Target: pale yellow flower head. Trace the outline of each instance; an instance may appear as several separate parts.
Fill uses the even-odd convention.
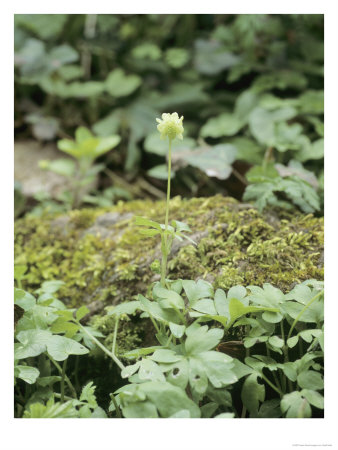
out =
[[[167,113],[162,113],[162,120],[157,118],[156,120],[158,123],[157,128],[161,135],[161,139],[165,139],[167,136],[170,140],[174,140],[176,137],[182,140],[183,138],[183,134],[184,130],[182,122],[184,117],[179,118],[178,114],[175,112],[171,114]]]

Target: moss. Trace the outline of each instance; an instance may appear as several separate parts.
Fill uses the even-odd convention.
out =
[[[60,279],[66,283],[60,293],[64,301],[73,306],[99,301],[109,304],[132,299],[136,293],[146,294],[147,284],[156,277],[150,268],[151,261],[159,256],[159,238],[146,238],[138,233],[132,218],[132,214],[141,215],[159,221],[164,217],[165,205],[163,201],[155,202],[138,200],[126,203],[122,202],[111,208],[72,211],[69,215],[42,218],[26,217],[15,222],[15,262],[29,265],[25,288],[35,290],[46,279]],[[214,197],[186,200],[176,197],[171,200],[170,217],[187,222],[198,240],[197,248],[191,245],[179,247],[169,260],[169,275],[173,278],[205,278],[220,287],[228,288],[239,283],[261,285],[266,281],[286,291],[295,283],[310,278],[323,279],[323,269],[320,263],[323,244],[323,219],[299,213],[280,213],[279,218],[272,215],[263,216],[254,209],[240,204],[234,199],[218,195]],[[116,220],[99,221],[108,214],[115,214]]]
[[[120,318],[118,326],[118,331],[116,343],[116,351],[118,356],[121,357],[126,352],[141,346],[142,336],[144,333],[144,325],[136,323],[132,319],[125,315]],[[116,320],[114,316],[104,315],[106,316],[95,315],[91,321],[91,325],[105,336],[104,345],[108,348],[112,348]]]

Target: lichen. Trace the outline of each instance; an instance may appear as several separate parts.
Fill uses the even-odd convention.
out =
[[[15,262],[27,264],[28,270],[24,288],[31,290],[37,289],[44,280],[57,279],[64,281],[65,285],[60,292],[63,301],[73,306],[101,300],[105,305],[130,300],[138,293],[146,294],[148,284],[156,277],[150,268],[151,261],[159,256],[159,238],[147,238],[138,233],[132,215],[141,215],[159,221],[164,220],[165,205],[163,201],[137,200],[119,204],[111,208],[74,210],[66,216],[52,216],[40,218],[27,216],[15,222]],[[179,197],[172,198],[170,206],[170,217],[187,222],[194,234],[203,233],[196,247],[189,245],[180,248],[169,260],[169,274],[170,278],[206,279],[214,283],[216,287],[229,288],[235,284],[258,285],[269,282],[285,291],[289,290],[293,283],[310,278],[323,279],[323,269],[320,263],[323,245],[323,219],[299,213],[279,212],[279,216],[263,215],[231,198],[219,196],[184,200]],[[114,213],[122,219],[109,224],[99,225],[98,219],[108,213]]]

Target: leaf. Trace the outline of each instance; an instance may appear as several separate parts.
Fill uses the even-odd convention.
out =
[[[214,300],[215,305],[217,312],[220,316],[223,316],[228,318],[230,317],[229,310],[229,303],[226,296],[225,292],[221,289],[217,289],[215,293]]]
[[[217,138],[225,136],[232,136],[238,133],[240,129],[244,126],[244,122],[240,120],[237,116],[229,113],[223,113],[217,117],[209,119],[202,127],[199,134],[203,137],[208,137]]]
[[[15,349],[15,359],[19,360],[31,357],[37,356],[45,351],[47,343],[52,336],[51,332],[46,330],[34,330],[21,331],[16,335],[17,339],[20,343]]]
[[[79,400],[83,402],[86,402],[90,408],[94,409],[98,407],[95,395],[95,391],[96,387],[94,385],[93,387],[93,382],[88,382],[82,389],[81,394]]]
[[[281,409],[283,413],[286,413],[286,418],[306,418],[311,417],[311,408],[306,398],[302,396],[300,392],[295,391],[284,395],[281,401]]]
[[[87,306],[83,305],[76,311],[76,317],[77,321],[79,321],[90,312],[90,311]]]
[[[173,154],[172,157],[173,164],[180,164],[180,166],[190,165],[201,170],[211,177],[215,177],[219,179],[227,179],[230,175],[232,171],[232,164],[236,158],[236,148],[230,144],[220,144],[213,147],[202,147],[192,150]]]
[[[210,299],[201,299],[196,302],[192,308],[195,310],[206,314],[215,315],[217,314],[214,303],[214,301]]]
[[[299,338],[298,336],[294,336],[288,339],[287,340],[287,344],[289,348],[293,348],[298,342]]]
[[[133,92],[141,85],[142,79],[137,75],[126,75],[124,71],[118,68],[110,72],[105,82],[105,88],[109,94],[115,97],[122,97],[130,95]]]
[[[244,315],[248,313],[257,312],[267,311],[274,312],[278,312],[278,309],[274,308],[264,307],[249,306],[245,306],[242,302],[234,298],[232,298],[229,302],[229,308],[230,320],[227,326],[227,328],[229,328],[235,320]]]
[[[160,224],[156,222],[145,218],[140,216],[135,216],[134,219],[136,225],[141,226],[145,226],[149,227],[154,228],[161,231],[161,226]]]
[[[23,380],[27,383],[30,384],[34,384],[39,376],[40,374],[39,370],[37,368],[28,366],[20,365],[15,365],[15,371],[17,371],[17,377]]]
[[[197,39],[195,42],[195,56],[194,65],[198,72],[205,75],[216,75],[224,70],[229,68],[238,64],[240,60],[240,57],[229,52],[216,41],[209,41],[201,39]]]
[[[186,327],[183,325],[179,325],[170,322],[169,325],[170,330],[174,337],[179,338],[181,338],[183,335]]]
[[[68,401],[64,403],[56,402],[55,404],[53,400],[49,400],[45,406],[41,403],[34,403],[29,406],[29,409],[26,409],[23,416],[25,418],[62,418],[77,417],[79,413],[73,405],[73,401]]]
[[[248,162],[250,164],[261,164],[263,159],[264,152],[263,147],[253,140],[246,137],[239,136],[232,139],[230,143],[237,149],[237,155],[235,159]]]
[[[77,342],[71,339],[57,335],[50,337],[46,343],[48,353],[57,361],[63,361],[68,358],[68,356],[72,354],[76,355],[80,355],[84,354],[89,353],[89,350],[85,347]]]
[[[186,387],[188,383],[189,379],[189,365],[187,360],[183,359],[173,365],[166,377],[167,381],[176,386],[179,387],[184,390]]]
[[[145,151],[147,152],[156,154],[160,156],[166,156],[168,152],[168,141],[161,139],[160,135],[157,131],[148,135],[145,140],[144,145]],[[178,153],[182,151],[189,150],[196,146],[196,141],[193,139],[188,137],[184,137],[184,140],[175,140],[172,150],[173,153]]]
[[[205,364],[198,358],[194,357],[189,357],[189,383],[192,389],[196,392],[200,394],[204,394],[208,387],[208,381]]]
[[[197,405],[191,400],[189,398],[183,390],[169,383],[163,382],[164,383],[154,382],[146,382],[141,385],[142,392],[144,392],[147,397],[156,407],[161,417],[169,417],[181,410],[188,410],[192,418],[196,418],[200,417],[200,411]]]
[[[14,303],[22,308],[26,311],[28,311],[35,307],[36,303],[36,299],[29,293],[21,289],[15,288],[14,289]]]
[[[250,413],[251,417],[257,417],[259,407],[259,403],[264,401],[265,397],[265,386],[257,382],[258,374],[256,373],[251,373],[246,379],[243,385],[241,396],[242,401],[244,405]]]
[[[314,390],[304,389],[300,392],[303,397],[305,397],[310,404],[320,409],[324,409],[324,397],[320,394]]]
[[[208,298],[213,297],[213,289],[211,284],[203,280],[198,280],[197,282],[189,280],[182,280],[183,288],[188,298],[189,302],[191,306],[198,300],[202,298]]]
[[[203,326],[189,333],[185,342],[185,347],[187,354],[192,355],[196,355],[202,352],[210,350],[216,347],[220,341],[224,334],[223,330],[219,329],[210,329],[209,331],[207,326]]]
[[[131,315],[135,313],[139,308],[140,310],[140,302],[138,301],[131,301],[129,302],[121,303],[116,306],[112,307],[108,307],[110,308],[108,311],[108,315],[116,315],[116,316],[124,314]]]
[[[159,303],[162,308],[171,308],[184,309],[185,307],[184,301],[183,299],[177,292],[160,287],[157,285],[156,287],[155,285],[153,292],[155,299],[157,299]]]
[[[159,349],[154,352],[154,353],[150,358],[154,361],[160,363],[171,363],[175,362],[180,361],[182,357],[173,351],[172,350],[164,349]]]
[[[280,400],[278,399],[272,399],[264,402],[262,404],[260,408],[258,413],[257,418],[277,418],[281,417]]]
[[[168,169],[166,164],[161,164],[156,166],[155,166],[148,170],[147,173],[150,176],[154,178],[165,180],[169,179],[168,178]],[[171,179],[175,177],[176,173],[174,170],[171,170],[171,174],[170,175]]]
[[[297,378],[297,382],[301,388],[305,389],[314,390],[320,390],[324,388],[324,384],[323,379],[321,374],[313,370],[308,370],[300,373]]]
[[[66,177],[70,177],[74,175],[75,171],[75,164],[73,160],[64,158],[60,158],[60,159],[49,161],[48,164],[47,169],[55,173]]]
[[[273,346],[273,347],[282,348],[284,345],[284,340],[277,336],[273,336],[268,339],[269,344]]]
[[[303,162],[310,160],[314,160],[321,159],[324,157],[324,139],[322,138],[311,143],[309,142],[302,146],[301,150],[299,151],[295,154],[295,158],[300,161]]]
[[[227,355],[226,354],[214,351],[209,351],[204,353],[199,354],[198,358],[205,367],[205,371],[208,378],[214,387],[219,388],[225,385],[232,384],[238,381],[236,374],[232,370],[233,367],[232,358]]]

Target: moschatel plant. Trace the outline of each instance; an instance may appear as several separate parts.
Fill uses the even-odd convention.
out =
[[[104,336],[91,327],[82,325],[81,321],[89,311],[85,305],[77,310],[68,309],[54,295],[60,284],[56,281],[44,283],[37,299],[23,290],[21,284],[25,271],[21,266],[16,269],[17,285],[14,303],[25,312],[16,325],[15,364],[15,376],[30,385],[35,384],[37,390],[26,389],[25,393],[16,388],[18,417],[106,417],[106,412],[97,405],[92,381],[86,385],[79,396],[66,374],[66,360],[73,355],[86,355],[97,345],[121,370],[121,378],[129,381],[118,389],[113,385],[108,413],[110,417],[141,418],[276,418],[280,417],[295,418],[321,417],[324,406],[323,389],[323,283],[314,279],[296,285],[287,295],[269,283],[262,286],[234,286],[227,292],[221,289],[214,290],[213,286],[205,280],[169,279],[167,272],[167,260],[174,239],[190,239],[185,233],[191,231],[186,224],[173,220],[169,223],[171,148],[175,138],[183,138],[183,117],[174,114],[163,114],[158,126],[162,138],[169,140],[168,163],[168,186],[164,225],[139,216],[135,219],[141,233],[148,237],[161,236],[162,262],[157,264],[161,278],[149,287],[147,297],[140,293],[135,300],[107,308],[108,314],[116,317],[112,349],[108,349],[99,339]],[[120,355],[116,345],[119,319],[138,312],[153,324],[155,346],[134,349]],[[57,369],[58,375],[52,375],[51,368],[45,372],[32,365],[37,357],[47,361]],[[54,392],[52,385],[60,385],[60,393]],[[63,361],[62,368],[57,361]]]
[[[54,172],[66,178],[68,183],[69,188],[63,191],[60,199],[68,209],[77,208],[85,201],[93,203],[93,197],[87,194],[88,188],[95,180],[98,173],[105,168],[105,164],[94,164],[95,160],[115,147],[120,143],[120,136],[114,135],[103,137],[94,136],[87,128],[80,126],[75,132],[75,140],[65,139],[58,140],[58,148],[63,152],[71,156],[74,159],[64,158],[60,158],[52,161],[42,160],[39,163],[40,168]]]

